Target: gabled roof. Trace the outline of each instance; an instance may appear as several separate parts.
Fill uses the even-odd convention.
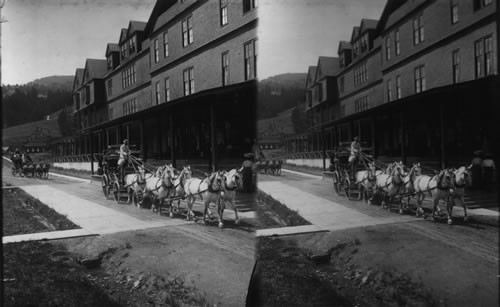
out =
[[[76,71],[74,80],[73,85],[73,91],[77,90],[83,83],[84,69],[85,68],[77,68]]]
[[[377,26],[377,32],[381,32],[391,24],[394,22],[388,20],[392,13],[396,11],[396,10],[407,2],[407,0],[388,0],[381,15],[380,20]],[[418,5],[420,4],[420,0],[417,4]]]
[[[125,39],[126,41],[127,34],[127,30],[126,28],[122,28],[120,33],[119,44],[120,45],[122,44]]]
[[[351,42],[355,41],[357,38],[359,34],[359,27],[357,26],[356,25],[353,29],[353,31],[351,37]]]
[[[161,1],[156,1],[155,5],[147,22],[147,24],[144,30],[146,36],[149,36],[153,31],[157,20],[161,14],[162,14],[177,2],[177,0],[165,0]]]
[[[145,29],[147,24],[146,22],[134,21],[130,21],[127,33],[127,37],[129,37],[136,32],[141,32]]]
[[[107,62],[106,60],[96,59],[87,59],[86,61],[84,77],[84,83],[96,78],[101,79],[106,75],[107,71]],[[87,71],[88,73],[88,78],[87,75]]]
[[[338,54],[339,54],[344,50],[352,50],[352,45],[348,42],[344,41],[340,41],[339,43],[338,50]]]
[[[110,43],[108,43],[107,46],[105,56],[107,57],[110,53],[115,52],[120,52],[120,48],[118,44]]]
[[[318,63],[316,73],[316,77],[315,79],[316,81],[320,80],[325,77],[334,77],[339,71],[340,66],[339,65],[339,59],[336,57],[330,57],[320,56],[318,60]]]
[[[311,85],[315,83],[316,79],[316,75],[317,67],[315,66],[309,66],[308,71],[308,73],[306,81],[306,89],[310,87]]]
[[[368,30],[372,30],[377,28],[378,20],[368,19],[362,19],[361,22],[360,27],[359,34],[361,34]]]

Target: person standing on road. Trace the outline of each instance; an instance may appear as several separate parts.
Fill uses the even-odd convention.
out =
[[[482,169],[483,177],[483,183],[486,190],[490,189],[493,182],[494,171],[495,169],[495,164],[492,155],[488,154],[486,154],[485,159],[484,158],[481,165]]]
[[[477,189],[481,186],[482,180],[482,157],[481,159],[482,152],[478,151],[475,151],[474,154],[474,158],[473,158],[470,166],[472,175],[472,189]]]

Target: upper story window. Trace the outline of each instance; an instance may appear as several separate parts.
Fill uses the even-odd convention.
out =
[[[257,74],[257,40],[255,39],[256,40],[251,40],[251,41],[244,44],[244,58],[245,76],[245,80],[248,80],[256,78]]]
[[[359,41],[356,41],[353,45],[353,57],[356,58],[358,56],[359,52]]]
[[[415,93],[419,93],[426,90],[425,68],[424,66],[425,65],[421,65],[417,67],[416,67],[414,71],[415,92]]]
[[[168,36],[168,32],[164,32],[163,37],[163,46],[164,56],[165,58],[169,56],[169,45]]]
[[[361,37],[360,46],[361,46],[360,49],[361,49],[360,52],[362,53],[368,50],[369,46],[368,33],[366,33]]]
[[[107,82],[107,91],[108,97],[112,96],[112,79],[109,79]]]
[[[386,60],[390,60],[391,56],[391,41],[390,36],[387,36],[385,39],[385,50]]]
[[[401,88],[401,78],[398,74],[398,76],[396,76],[396,99],[400,99],[402,97]]]
[[[133,100],[127,101],[123,103],[123,115],[126,115],[134,113],[137,111],[137,100],[135,97]]]
[[[124,89],[128,87],[136,82],[136,74],[135,63],[122,71],[122,88]]]
[[[392,88],[391,79],[388,79],[387,81],[386,88],[386,92],[387,94],[386,93],[387,102],[393,101],[392,100]]]
[[[159,62],[159,43],[158,39],[155,39],[154,42],[154,62],[157,63]]]
[[[155,83],[155,102],[157,105],[160,104],[161,95],[160,94],[160,83],[159,81]]]
[[[122,60],[126,58],[127,56],[127,47],[125,43],[121,46],[121,58]]]
[[[165,78],[165,100],[166,102],[170,101],[171,98],[170,93],[170,82],[169,78]]]
[[[484,8],[482,7],[484,7],[489,5],[493,3],[493,0],[474,0],[474,5],[473,3],[474,11]]]
[[[221,26],[228,24],[228,0],[220,0],[220,20]]]
[[[413,31],[414,45],[417,45],[423,42],[424,40],[424,30],[423,19],[423,15],[421,14],[413,19]]]
[[[354,101],[355,103],[355,111],[356,113],[359,112],[366,110],[370,107],[369,106],[368,96],[364,96],[360,98],[359,98]]]
[[[489,75],[493,73],[493,43],[492,36],[490,35],[475,42],[475,74],[476,78],[480,78]]]
[[[454,24],[458,23],[459,19],[458,10],[458,0],[450,0],[450,7],[451,19],[451,23]]]
[[[128,41],[129,47],[129,54],[133,54],[136,50],[136,36],[134,36]]]
[[[395,32],[395,52],[396,56],[400,55],[400,37],[399,30],[398,28]]]
[[[453,83],[458,83],[460,80],[460,54],[458,49],[452,52],[452,65],[453,79]]]
[[[188,17],[182,21],[182,31],[183,43],[183,47],[185,47],[193,43],[193,33],[192,16],[190,16]]]
[[[255,9],[257,0],[243,0],[243,13],[249,12],[250,11],[254,9]]]
[[[365,62],[354,69],[354,85],[357,86],[367,81],[368,79],[367,71],[367,67],[366,62]]]
[[[322,102],[323,100],[323,85],[320,81],[320,83],[318,83],[317,88],[316,87],[317,91],[318,102]]]
[[[107,66],[108,70],[113,68],[113,64],[112,55],[110,55],[112,54],[108,55],[107,60]]]
[[[194,74],[194,68],[192,67],[189,68],[184,70],[183,73],[184,94],[186,96],[195,93]]]
[[[222,53],[221,59],[222,65],[222,85],[224,86],[229,84],[229,54],[227,50],[226,52]]]

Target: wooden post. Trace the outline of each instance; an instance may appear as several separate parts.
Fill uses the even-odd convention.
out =
[[[445,116],[444,107],[445,107],[443,103],[441,103],[440,108],[440,137],[441,157],[441,167],[443,170],[446,166],[446,162],[445,139],[445,128],[446,122],[445,124],[446,119]]]
[[[325,135],[325,130],[323,125],[321,132],[321,144],[322,148],[323,164],[323,171],[326,171],[326,152]]]
[[[176,167],[176,163],[175,146],[175,142],[174,123],[174,118],[172,110],[171,111],[169,114],[169,119],[170,125],[169,130],[171,142],[170,150],[171,162],[174,167]]]
[[[210,129],[211,149],[211,158],[212,172],[215,172],[216,168],[216,150],[215,129],[215,119],[214,104],[212,101],[210,104]]]
[[[91,174],[94,175],[94,163],[93,146],[93,141],[92,132],[90,132],[89,135],[90,148],[91,162],[90,160],[91,166]]]

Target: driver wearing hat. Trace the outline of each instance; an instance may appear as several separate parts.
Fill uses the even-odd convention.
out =
[[[127,162],[128,162],[130,151],[128,144],[128,140],[126,139],[125,139],[120,147],[119,158],[118,163],[118,167],[120,167],[121,168],[124,163]]]

